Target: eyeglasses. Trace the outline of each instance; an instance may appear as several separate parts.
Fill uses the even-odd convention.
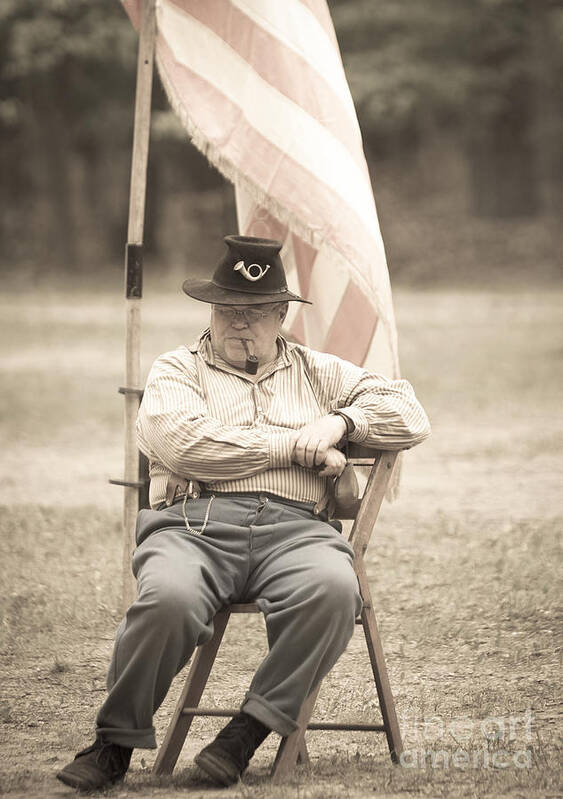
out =
[[[250,309],[238,310],[231,307],[213,305],[213,310],[221,315],[226,320],[232,322],[237,316],[243,316],[248,324],[256,323],[261,321],[272,314],[272,311],[275,310],[275,305],[266,311],[255,309]]]

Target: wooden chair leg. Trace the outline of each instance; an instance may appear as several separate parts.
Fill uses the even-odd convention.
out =
[[[361,618],[374,678],[376,686],[389,749],[392,761],[397,763],[403,750],[402,740],[389,680],[384,654],[379,633],[364,561],[357,559],[355,566],[364,606],[361,614]]]
[[[293,771],[299,756],[302,762],[309,764],[309,759],[304,738],[307,727],[312,715],[317,696],[320,689],[320,683],[306,699],[301,708],[297,722],[298,726],[296,730],[288,736],[282,739],[276,757],[272,770],[272,782],[275,784],[287,777]]]
[[[198,648],[183,689],[153,767],[153,774],[171,774],[177,761],[193,719],[193,715],[183,713],[184,708],[194,708],[198,706],[218,650],[221,643],[230,614],[229,610],[218,613],[214,619],[214,634],[208,642]]]
[[[296,763],[305,766],[310,766],[310,760],[306,742],[303,738],[297,754]],[[273,775],[282,753],[283,749],[283,744],[286,739],[282,738],[279,745],[274,762],[272,766],[271,773]]]
[[[297,758],[297,762],[299,765],[308,766],[310,765],[310,760],[306,743],[306,742],[303,738],[298,754]]]

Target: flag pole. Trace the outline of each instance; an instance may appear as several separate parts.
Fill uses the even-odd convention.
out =
[[[139,481],[139,452],[137,446],[135,426],[138,409],[142,394],[140,370],[141,310],[142,289],[143,245],[147,168],[149,144],[153,71],[156,34],[155,0],[143,0],[138,52],[134,127],[125,269],[126,338],[125,345],[125,387],[120,390],[125,400],[124,476],[122,601],[124,611],[136,599],[136,586],[131,570],[131,556],[135,543],[136,520],[139,507],[139,492],[142,487]]]

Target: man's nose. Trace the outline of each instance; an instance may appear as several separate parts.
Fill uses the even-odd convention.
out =
[[[231,324],[233,327],[240,328],[244,328],[248,327],[248,321],[247,321],[245,316],[243,315],[237,315],[233,320]]]

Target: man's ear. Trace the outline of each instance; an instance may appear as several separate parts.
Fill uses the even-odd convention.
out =
[[[286,301],[280,309],[280,320],[283,325],[283,323],[288,313],[288,309],[289,305]]]

